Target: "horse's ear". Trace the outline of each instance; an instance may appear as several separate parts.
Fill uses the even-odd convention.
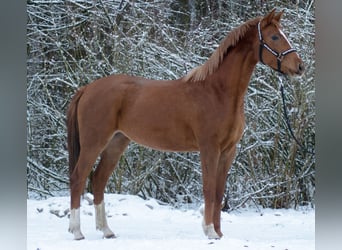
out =
[[[274,16],[274,20],[277,20],[275,21],[280,22],[280,20],[282,16],[284,13],[284,8],[283,10]]]
[[[275,8],[262,19],[265,20],[266,24],[267,25],[271,23],[274,18],[275,14],[276,8]]]

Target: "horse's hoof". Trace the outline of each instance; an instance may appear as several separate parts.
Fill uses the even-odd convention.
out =
[[[81,232],[80,230],[72,229],[70,227],[68,231],[74,235],[74,240],[80,240],[85,239],[85,238]]]
[[[74,235],[74,240],[81,240],[85,239],[85,238],[81,232],[77,232],[79,233],[73,233]]]
[[[104,235],[104,238],[108,239],[112,239],[116,238],[116,235],[114,234],[110,234],[108,235]]]
[[[222,238],[215,232],[211,233],[210,232],[207,236],[209,240],[219,240]]]
[[[106,226],[100,229],[98,227],[97,229],[102,231],[103,233],[103,238],[107,239],[111,239],[116,238],[116,236],[108,226]]]
[[[74,240],[78,240],[77,241],[85,239],[85,237],[84,236],[80,236],[78,237],[74,237]]]

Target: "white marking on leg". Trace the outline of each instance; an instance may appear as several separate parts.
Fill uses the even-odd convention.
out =
[[[76,209],[71,209],[69,224],[69,232],[73,233],[74,237],[75,240],[79,240],[84,239],[84,237],[81,231],[80,226],[80,208]]]
[[[205,225],[204,220],[202,224],[203,230],[205,234],[208,238],[208,239],[212,240],[210,239],[219,239],[221,238],[216,232],[214,228],[214,225],[213,224]]]
[[[216,232],[212,223],[208,225],[206,225],[204,217],[205,211],[205,206],[201,206],[200,211],[201,214],[203,215],[202,226],[204,234],[209,238],[207,239],[219,239],[221,238]]]
[[[115,238],[115,235],[108,226],[106,216],[105,210],[105,206],[104,201],[101,201],[101,203],[97,205],[94,205],[95,209],[96,225],[96,229],[102,231],[103,233],[103,237],[106,238]]]

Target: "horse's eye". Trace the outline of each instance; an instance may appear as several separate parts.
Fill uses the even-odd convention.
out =
[[[278,35],[274,35],[270,38],[272,38],[273,41],[274,39],[274,41],[279,39],[279,36]]]

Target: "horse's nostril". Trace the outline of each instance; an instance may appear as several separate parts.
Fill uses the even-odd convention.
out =
[[[303,73],[305,69],[304,65],[301,63],[300,62],[298,69],[300,73]]]

